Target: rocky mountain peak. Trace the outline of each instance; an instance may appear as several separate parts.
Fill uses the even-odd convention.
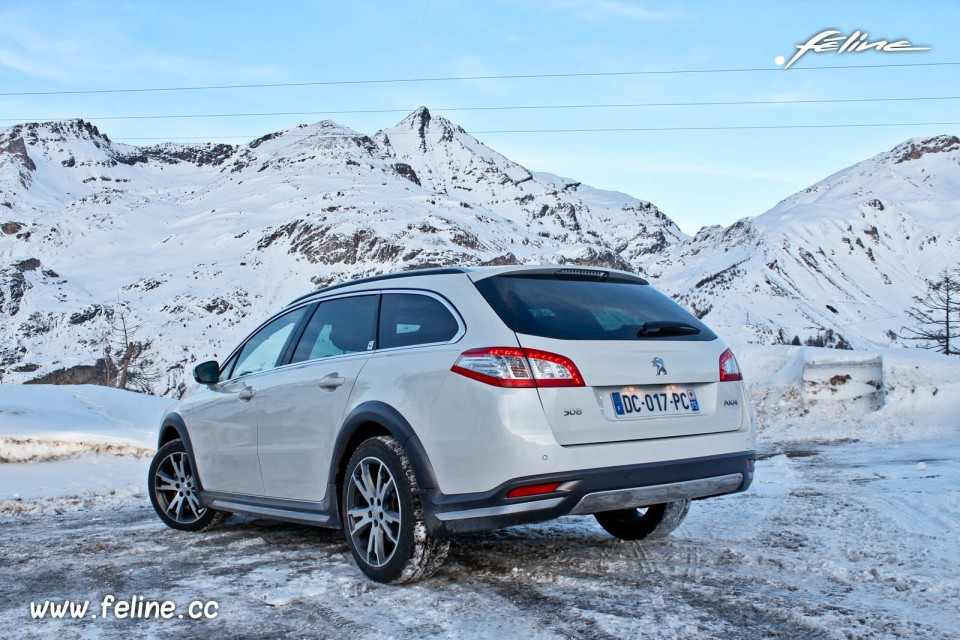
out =
[[[926,155],[944,153],[960,150],[960,137],[948,135],[940,135],[932,137],[912,139],[894,148],[889,154],[893,161],[898,164],[910,161],[918,160]]]
[[[414,136],[416,141],[416,148],[422,153],[427,153],[438,143],[449,143],[462,136],[474,140],[464,129],[444,117],[431,114],[427,107],[421,106],[395,126],[382,132],[388,141],[393,138],[392,144],[397,145],[397,136]],[[399,146],[409,148],[413,147],[408,143],[399,142]]]
[[[82,119],[77,118],[68,120],[26,123],[18,124],[0,131],[0,140],[10,141],[17,138],[23,138],[30,146],[42,146],[67,143],[74,141],[83,141],[92,142],[98,146],[108,146],[112,144],[108,136],[102,134],[96,126]]]

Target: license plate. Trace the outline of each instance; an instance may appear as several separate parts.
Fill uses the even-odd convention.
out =
[[[693,389],[675,389],[671,390],[657,389],[615,391],[610,394],[615,416],[622,419],[631,418],[640,418],[667,415],[697,414],[700,410],[699,403]]]

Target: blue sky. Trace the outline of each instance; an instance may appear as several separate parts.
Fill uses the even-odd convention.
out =
[[[960,62],[960,2],[633,2],[622,0],[387,2],[53,2],[0,4],[0,93],[361,80],[751,68],[764,71],[354,84],[301,87],[159,92],[0,96],[0,125],[76,116],[91,120],[114,140],[151,145],[157,139],[197,139],[238,143],[274,130],[329,118],[367,134],[394,124],[421,104],[474,132],[550,129],[670,128],[889,123],[960,122],[960,99],[832,103],[781,103],[786,100],[960,97],[960,65],[815,70],[825,66]],[[652,201],[691,235],[703,224],[729,224],[742,217],[758,215],[782,199],[840,169],[917,136],[960,133],[960,124],[884,127],[739,130],[607,131],[552,133],[476,133],[483,142],[533,170],[547,171]],[[869,39],[908,40],[931,51],[904,53],[808,53],[788,71],[776,66],[776,56],[791,57],[797,44],[828,28],[869,33]],[[443,111],[447,108],[725,102],[776,101],[780,104],[473,110]],[[122,116],[261,113],[307,112],[311,115],[147,119],[107,119]],[[382,113],[312,113],[367,110]]]

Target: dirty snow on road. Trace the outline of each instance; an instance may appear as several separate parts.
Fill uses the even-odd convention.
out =
[[[954,416],[960,414],[957,366],[940,360],[913,362],[884,358],[884,405],[866,412],[845,410],[857,404],[841,386],[858,382],[830,375],[836,391],[804,374],[804,363],[825,352],[784,348],[748,351],[745,361],[762,423],[756,481],[748,493],[695,502],[685,523],[668,539],[651,543],[620,542],[604,533],[591,517],[579,517],[456,538],[447,564],[431,579],[402,588],[369,583],[353,564],[342,533],[236,516],[219,530],[196,535],[166,530],[153,513],[144,493],[147,459],[96,451],[42,463],[0,463],[0,557],[5,567],[0,582],[0,637],[288,637],[459,638],[518,637],[541,638],[755,638],[763,636],[817,638],[953,638],[960,623],[960,582],[956,552],[960,545],[960,445]],[[100,604],[105,595],[174,601],[181,612],[191,601],[218,602],[216,619],[126,620],[100,617]],[[19,485],[17,501],[5,480],[25,474],[38,482],[49,475],[42,464],[112,469],[113,479],[86,492],[66,487],[29,494]],[[32,619],[30,602],[91,601],[88,615],[81,620]],[[0,411],[9,406],[9,396],[0,395]],[[933,369],[938,384],[923,382]]]

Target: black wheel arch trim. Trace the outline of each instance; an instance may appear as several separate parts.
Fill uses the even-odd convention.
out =
[[[202,482],[201,473],[196,461],[191,439],[184,420],[177,412],[171,412],[164,417],[158,438],[157,445],[158,450],[168,442],[175,439],[180,439],[183,443],[194,471],[198,487],[202,491]],[[176,433],[177,438],[173,438],[169,437],[171,431]]]
[[[343,422],[335,444],[329,479],[331,485],[336,486],[338,472],[348,455],[348,444],[360,428],[367,424],[376,424],[387,430],[399,443],[408,457],[414,470],[420,490],[432,490],[438,488],[436,476],[422,443],[410,424],[402,414],[393,407],[381,401],[369,401],[359,405],[350,412]]]

